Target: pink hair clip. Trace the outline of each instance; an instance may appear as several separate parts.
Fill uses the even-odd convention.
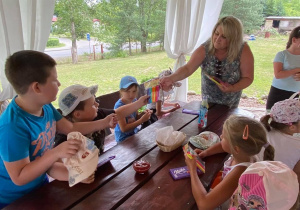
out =
[[[245,140],[247,140],[249,135],[249,131],[248,124],[247,124],[244,129],[242,138]]]

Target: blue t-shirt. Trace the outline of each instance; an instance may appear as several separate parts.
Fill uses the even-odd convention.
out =
[[[114,130],[115,136],[115,138],[117,142],[120,142],[124,140],[128,137],[133,135],[138,132],[138,130],[140,129],[136,128],[130,131],[126,132],[122,132],[119,125],[118,123]],[[114,107],[114,109],[116,109],[124,105],[125,105],[121,100],[120,98],[116,103]],[[136,121],[136,112],[133,113],[126,117],[126,123],[128,123],[128,121],[130,118],[134,118]],[[138,99],[134,99],[133,102],[134,102]]]
[[[41,157],[45,152],[53,147],[56,128],[56,121],[62,120],[62,117],[58,111],[50,104],[43,106],[43,116],[39,117],[30,114],[19,107],[15,101],[16,96],[11,102],[7,108],[0,117],[0,192],[0,203],[8,204],[21,197],[27,193],[47,182],[46,172],[34,180],[22,186],[18,186],[13,183],[6,169],[3,161],[12,162],[20,160],[29,157],[30,161],[33,161],[37,158]]]
[[[300,55],[295,55],[291,54],[288,50],[283,50],[285,51],[278,52],[275,57],[273,62],[279,62],[283,64],[283,70],[286,71],[297,68],[300,68]],[[290,77],[279,79],[277,79],[274,77],[272,84],[273,87],[283,90],[289,91],[296,92],[300,91],[300,82],[293,79],[293,76],[288,76]]]

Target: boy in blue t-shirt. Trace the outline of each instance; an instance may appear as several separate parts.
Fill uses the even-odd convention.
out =
[[[86,134],[109,127],[115,127],[117,120],[116,114],[112,114],[103,119],[90,122],[85,122],[73,123],[62,117],[58,111],[50,103],[55,100],[60,84],[57,78],[56,65],[56,61],[46,54],[37,51],[25,50],[14,53],[8,58],[5,65],[5,73],[8,80],[11,83],[18,95],[14,97],[9,105],[0,118],[0,208],[4,208],[3,207],[33,190],[48,182],[46,174],[48,174],[55,179],[66,181],[68,180],[68,173],[67,169],[60,160],[63,158],[68,158],[76,154],[81,144],[81,140],[73,139],[66,141],[54,148],[53,147],[56,130],[61,133],[68,134],[69,132],[76,131]],[[94,179],[94,174],[82,182],[86,183],[91,183]],[[133,110],[143,105],[142,102],[133,107]],[[122,108],[117,111],[122,113]]]

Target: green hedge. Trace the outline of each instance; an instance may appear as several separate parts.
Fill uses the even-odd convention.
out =
[[[47,42],[47,47],[59,46],[59,39],[57,38],[49,38]]]

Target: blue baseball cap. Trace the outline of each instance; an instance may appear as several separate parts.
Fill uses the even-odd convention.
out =
[[[131,84],[137,84],[138,86],[138,83],[136,79],[134,77],[130,76],[126,76],[122,78],[120,82],[120,89],[124,89],[128,88]]]

